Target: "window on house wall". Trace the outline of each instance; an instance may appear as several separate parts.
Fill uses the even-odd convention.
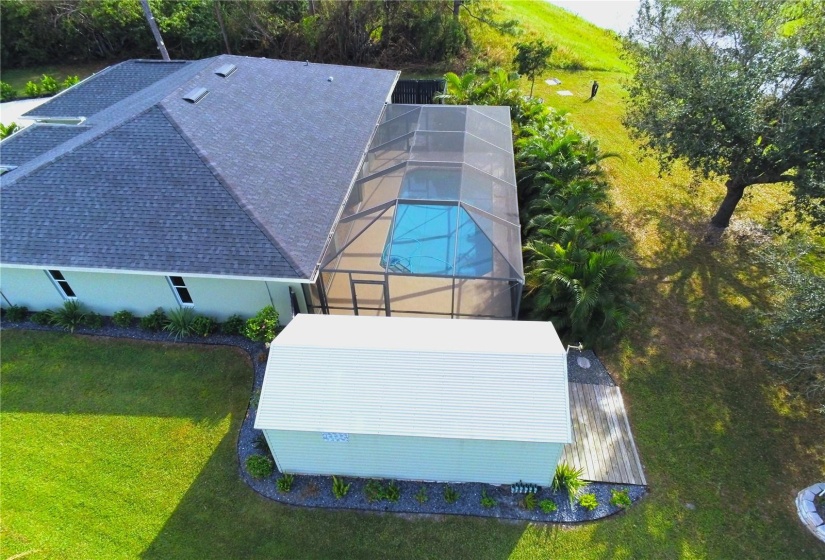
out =
[[[64,299],[75,299],[76,295],[62,273],[58,270],[49,270],[46,272]]]
[[[195,305],[182,277],[178,276],[171,276],[167,278],[180,305],[185,306],[192,306]]]

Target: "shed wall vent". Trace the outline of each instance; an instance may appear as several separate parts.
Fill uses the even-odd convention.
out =
[[[214,73],[217,75],[225,78],[232,74],[238,68],[233,64],[225,64],[216,69]]]
[[[192,90],[183,96],[183,99],[193,104],[198,102],[204,97],[208,94],[208,89],[201,87]]]

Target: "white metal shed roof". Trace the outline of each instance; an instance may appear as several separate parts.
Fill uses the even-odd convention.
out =
[[[256,429],[268,429],[428,437],[568,443],[571,439],[565,351],[551,323],[299,314],[272,343],[255,424]]]

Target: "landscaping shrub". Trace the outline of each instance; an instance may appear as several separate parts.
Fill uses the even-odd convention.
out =
[[[7,125],[0,124],[0,140],[4,139],[9,136],[20,130],[20,127],[14,122],[12,122]]]
[[[276,482],[277,488],[280,492],[286,493],[290,492],[294,483],[294,475],[286,473],[281,476]]]
[[[46,74],[43,74],[40,81],[40,91],[45,94],[52,95],[56,94],[61,88],[57,81],[51,76]]]
[[[445,501],[449,504],[455,503],[459,499],[460,495],[455,489],[450,486],[445,486],[444,491],[444,497]]]
[[[422,486],[414,496],[417,502],[422,505],[428,501],[428,496],[427,492],[426,487]]]
[[[346,496],[351,486],[351,482],[350,484],[345,483],[344,479],[333,476],[332,479],[332,490],[334,495],[336,499],[341,499]]]
[[[15,100],[18,96],[17,91],[9,84],[5,82],[0,81],[0,102],[4,102],[11,101]]]
[[[97,330],[102,328],[104,324],[104,320],[102,315],[98,313],[94,312],[89,312],[86,317],[85,324],[88,328]]]
[[[191,335],[194,331],[195,314],[192,308],[185,307],[170,310],[167,321],[163,328],[170,333],[170,336],[174,336],[175,340]]]
[[[522,503],[523,507],[530,512],[536,508],[536,495],[531,492],[524,495]]]
[[[114,313],[112,319],[113,323],[117,326],[123,328],[127,328],[131,327],[134,319],[134,315],[130,311],[126,310],[122,310]]]
[[[257,313],[255,317],[250,318],[246,323],[244,331],[244,335],[251,340],[261,342],[270,342],[275,338],[279,315],[272,305],[265,307]]]
[[[384,495],[387,500],[394,503],[399,501],[400,497],[400,488],[394,481],[390,481],[386,487]]]
[[[261,455],[250,455],[246,461],[246,467],[247,471],[252,477],[260,479],[268,477],[272,474],[274,469],[272,460],[265,456]]]
[[[582,469],[576,469],[566,463],[558,463],[552,483],[552,487],[554,491],[566,491],[571,504],[586,485],[581,477],[583,472]]]
[[[226,335],[242,335],[247,321],[239,315],[236,314],[229,317],[221,326],[221,332]]]
[[[213,333],[217,330],[218,325],[216,321],[210,317],[199,315],[194,318],[192,325],[192,333],[198,336],[206,337]]]
[[[41,92],[40,91],[40,86],[36,83],[32,81],[26,82],[25,91],[25,95],[28,97],[39,97]]]
[[[67,89],[70,87],[79,83],[79,76],[75,75],[76,76],[67,76],[62,83],[61,86],[63,89]]]
[[[547,499],[539,501],[539,506],[543,513],[549,514],[557,511],[557,506],[554,501]]]
[[[47,310],[34,313],[31,318],[31,321],[37,325],[44,326],[51,324],[51,320],[53,312],[52,310]]]
[[[390,481],[385,487],[379,480],[372,479],[367,482],[364,488],[364,492],[368,502],[372,503],[373,502],[385,500],[392,502],[397,502],[400,498],[400,488],[394,481]]]
[[[496,501],[491,497],[487,494],[486,490],[483,490],[481,496],[481,503],[482,507],[489,509],[496,505]]]
[[[28,308],[24,306],[13,305],[5,309],[4,317],[7,321],[12,322],[20,322],[25,321],[28,313]]]
[[[148,331],[157,332],[162,331],[167,322],[166,314],[162,308],[159,307],[150,314],[140,319],[140,328]]]
[[[632,502],[627,489],[618,490],[614,489],[611,489],[611,496],[610,503],[615,506],[622,508],[626,508],[630,506]]]
[[[579,505],[580,505],[589,511],[592,511],[598,507],[598,501],[595,494],[589,493],[580,496],[578,500]]]
[[[58,326],[73,333],[77,327],[81,326],[86,322],[87,314],[82,304],[77,300],[73,299],[64,301],[64,305],[51,313],[50,322],[53,325]]]
[[[383,486],[380,481],[374,479],[370,479],[366,484],[364,488],[365,497],[369,503],[377,502],[382,500],[384,495],[384,490]]]

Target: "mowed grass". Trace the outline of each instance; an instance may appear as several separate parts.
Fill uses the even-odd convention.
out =
[[[556,45],[562,52],[555,56],[560,60],[574,58],[581,61],[585,68],[604,71],[628,71],[629,67],[625,61],[621,59],[616,48],[617,35],[611,31],[600,28],[583,20],[574,14],[542,0],[514,0],[500,3],[501,18],[518,20],[523,28],[528,32],[526,36],[537,35]]]
[[[425,518],[300,509],[281,506],[254,495],[238,478],[235,439],[252,384],[249,367],[217,379],[208,372],[246,362],[232,351],[99,340],[55,334],[3,332],[1,505],[3,557],[38,548],[29,558],[285,558],[740,559],[825,558],[825,548],[800,525],[792,502],[798,489],[825,478],[825,419],[784,391],[763,361],[763,351],[748,314],[773,302],[768,273],[753,256],[757,241],[733,234],[717,248],[698,242],[705,224],[724,193],[719,181],[697,181],[682,167],[660,178],[654,161],[642,158],[621,124],[624,72],[547,72],[564,82],[553,89],[537,81],[536,92],[552,106],[569,111],[570,121],[622,157],[604,161],[610,178],[613,213],[642,269],[635,296],[639,308],[622,343],[602,356],[620,383],[651,490],[645,500],[615,518],[579,526],[548,526],[455,517]],[[151,483],[128,495],[135,507],[120,506],[115,481],[136,479],[133,462],[157,472],[150,463],[187,463],[187,456],[169,461],[168,427],[144,446],[161,450],[140,455],[125,443],[116,448],[126,459],[113,461],[105,435],[115,438],[115,429],[91,436],[112,414],[104,407],[70,405],[79,390],[56,380],[65,369],[97,372],[83,402],[127,403],[133,429],[148,438],[156,432],[144,427],[160,418],[190,426],[210,442],[194,446],[192,462],[175,488],[153,502],[141,496],[153,492]],[[760,226],[778,218],[788,190],[779,186],[753,190],[738,208],[733,230],[750,221]],[[111,469],[109,491],[84,490],[82,502],[58,516],[51,512],[100,468]],[[175,397],[167,391],[166,373],[143,385],[128,381],[134,377],[152,379],[165,360],[145,356],[169,356],[181,352],[181,372]],[[7,364],[52,376],[41,384],[17,383],[17,396],[6,394]],[[556,8],[532,5],[529,25],[552,24]],[[71,437],[39,416],[76,417],[78,427]],[[591,25],[572,22],[566,32],[590,43]],[[204,408],[179,396],[196,393],[217,406]],[[96,466],[62,475],[91,455]],[[617,58],[617,44],[602,45],[604,59]],[[10,408],[9,401],[41,403],[24,411]],[[602,86],[595,100],[586,102],[594,77]],[[31,476],[37,462],[48,464],[48,476]],[[159,414],[156,400],[179,411]],[[66,537],[61,525],[84,526]],[[9,472],[22,490],[10,491]],[[557,96],[559,88],[573,91],[574,97]],[[217,369],[223,351],[229,363]],[[42,431],[26,427],[38,421]],[[36,488],[51,483],[49,493]]]
[[[627,345],[619,358],[623,372],[633,370],[633,377],[622,379],[625,394],[632,393],[631,413],[652,489],[650,496],[626,513],[601,522],[573,527],[547,526],[458,517],[409,517],[293,508],[274,503],[253,493],[238,477],[236,435],[250,396],[251,368],[247,359],[231,349],[121,341],[54,333],[3,331],[2,398],[2,527],[0,553],[5,557],[26,553],[28,558],[459,558],[816,558],[822,551],[795,521],[788,505],[774,496],[784,485],[783,454],[803,444],[815,448],[818,435],[800,433],[774,449],[758,446],[806,425],[804,417],[777,414],[769,399],[747,388],[748,369],[685,367],[677,377],[653,356],[634,356]],[[712,371],[744,382],[726,389],[704,382]]]
[[[233,441],[251,383],[251,368],[241,353],[231,349],[185,347],[74,337],[61,334],[8,331],[2,332],[2,383],[0,389],[2,426],[0,487],[2,491],[2,557],[33,550],[33,558],[125,558],[138,556],[155,539],[224,438]]]

